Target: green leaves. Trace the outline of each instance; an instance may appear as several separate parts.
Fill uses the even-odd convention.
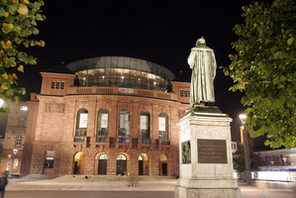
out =
[[[294,38],[289,38],[287,41],[288,46],[292,45],[294,41]]]
[[[223,68],[224,74],[233,78],[234,85],[230,87],[230,91],[244,91],[245,95],[241,100],[242,104],[247,107],[246,112],[251,114],[251,118],[248,122],[249,126],[253,128],[249,133],[255,137],[260,136],[265,134],[269,140],[264,143],[274,148],[284,146],[287,148],[296,147],[296,94],[295,90],[296,84],[296,43],[294,38],[296,38],[296,20],[295,16],[296,10],[296,2],[293,0],[275,0],[272,4],[255,2],[247,6],[243,7],[244,24],[235,25],[233,30],[239,38],[231,44],[237,53],[229,56],[231,63],[228,67]]]
[[[38,41],[30,38],[30,36],[39,34],[39,30],[37,27],[37,21],[42,21],[46,18],[42,13],[41,8],[44,4],[43,0],[35,0],[33,3],[28,0],[0,0],[0,40],[0,97],[9,102],[13,100],[17,103],[20,99],[20,95],[26,94],[25,89],[17,87],[17,81],[18,79],[17,74],[23,73],[25,70],[25,65],[28,64],[33,65],[37,63],[36,58],[21,50],[23,45],[27,48],[37,46],[42,47],[46,44],[42,40]],[[0,111],[5,111],[2,107]]]

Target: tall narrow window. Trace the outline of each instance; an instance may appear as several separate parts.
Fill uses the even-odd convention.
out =
[[[141,111],[140,118],[140,134],[139,134],[141,141],[142,144],[150,144],[150,116],[149,112],[143,111],[142,113]]]
[[[18,123],[18,127],[24,127],[25,125],[25,119],[22,115],[19,119]]]
[[[161,141],[161,144],[164,145],[168,145],[170,144],[168,136],[168,115],[166,113],[162,113],[160,114],[159,115],[159,137]]]
[[[129,143],[130,127],[130,116],[129,111],[125,110],[121,110],[119,114],[119,126],[118,133],[119,143]]]
[[[81,109],[77,112],[76,127],[75,136],[74,141],[77,142],[83,142],[85,138],[87,130],[88,115],[88,111],[85,109]]]
[[[106,109],[100,109],[98,113],[98,121],[97,136],[96,141],[99,142],[107,142],[108,134],[108,129],[109,115],[109,111]]]
[[[54,89],[55,87],[55,81],[52,81],[51,84],[51,89]]]
[[[60,89],[60,82],[58,80],[56,83],[56,89]]]
[[[61,82],[61,89],[64,89],[64,82]]]
[[[180,90],[180,96],[183,97],[183,90]]]

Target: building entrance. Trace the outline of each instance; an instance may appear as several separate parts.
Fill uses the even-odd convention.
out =
[[[83,152],[80,152],[76,153],[74,157],[74,161],[73,174],[82,174],[83,176],[84,172],[84,156]]]
[[[117,176],[118,174],[122,175],[125,175],[127,171],[126,172],[127,168],[127,159],[125,155],[121,154],[119,156],[118,154],[117,160],[117,164],[116,168],[117,166],[116,172]]]
[[[143,164],[144,166],[143,161],[143,157],[140,155],[138,158],[138,173],[139,175],[143,175],[143,171],[144,173],[143,168]]]
[[[168,170],[167,158],[166,155],[162,154],[160,156],[160,160],[159,169],[160,167],[159,174],[161,176],[167,176],[168,172],[167,170]]]
[[[101,175],[106,175],[107,173],[107,155],[105,154],[101,154],[99,158],[98,165],[98,174]]]

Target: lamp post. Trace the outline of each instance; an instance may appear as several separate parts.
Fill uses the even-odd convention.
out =
[[[251,185],[251,176],[250,159],[249,147],[248,138],[248,131],[247,131],[245,119],[247,118],[247,115],[245,114],[240,114],[239,117],[241,121],[242,125],[243,135],[244,156],[245,162],[245,169],[247,185]]]

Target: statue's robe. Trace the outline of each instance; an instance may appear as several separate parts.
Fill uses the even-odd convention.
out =
[[[191,108],[194,104],[202,102],[215,102],[214,89],[214,80],[216,73],[216,61],[215,56],[213,50],[203,45],[197,46],[191,49],[191,52],[188,58],[188,63],[192,70],[191,85],[190,102]]]

